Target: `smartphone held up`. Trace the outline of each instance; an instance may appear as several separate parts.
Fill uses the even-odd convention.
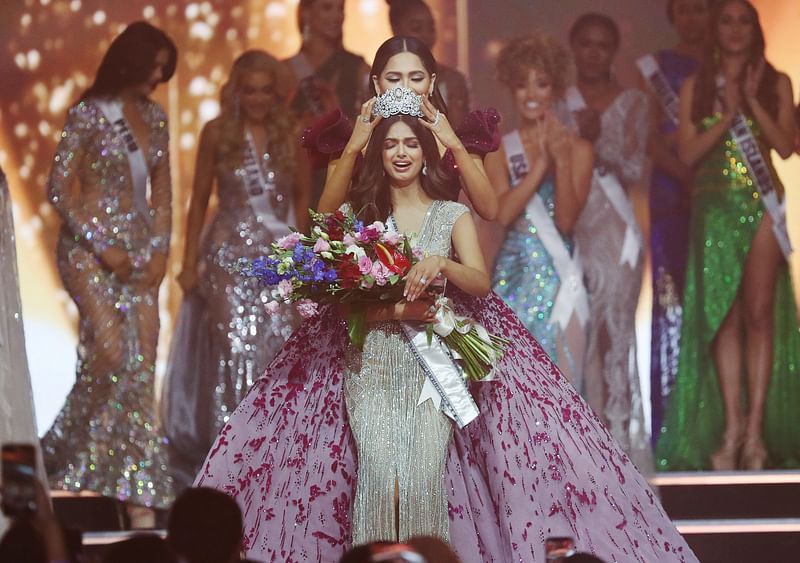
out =
[[[0,459],[0,473],[1,477],[0,486],[0,503],[3,514],[12,518],[36,512],[36,490],[34,481],[36,473],[36,452],[33,444],[3,444]]]

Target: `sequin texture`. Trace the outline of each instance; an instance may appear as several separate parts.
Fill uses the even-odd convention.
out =
[[[185,296],[174,332],[163,397],[165,430],[170,442],[169,448],[172,474],[178,490],[191,485],[215,437],[255,380],[259,377],[299,322],[292,306],[287,305],[271,316],[264,307],[270,299],[269,289],[260,285],[257,280],[239,275],[231,268],[241,259],[251,259],[270,254],[272,241],[290,232],[285,221],[289,217],[292,179],[270,169],[264,169],[264,176],[274,180],[276,189],[270,200],[273,222],[261,222],[251,206],[242,167],[232,170],[219,162],[215,168],[219,206],[200,243],[198,269],[200,277],[198,287]],[[266,165],[268,158],[261,158]]]
[[[77,306],[80,314],[77,379],[53,425],[41,441],[51,487],[73,491],[92,491],[145,505],[166,507],[172,499],[171,480],[167,474],[164,444],[156,422],[154,399],[154,373],[159,324],[156,288],[144,288],[135,280],[154,252],[168,251],[171,223],[171,189],[166,115],[158,105],[148,100],[136,101],[136,108],[150,127],[146,158],[150,173],[150,219],[142,217],[134,204],[130,167],[124,142],[91,99],[71,108],[58,146],[48,183],[48,196],[64,221],[57,245],[57,264],[65,287]],[[124,284],[102,264],[99,257],[108,246],[127,251],[135,276]],[[79,182],[79,198],[74,182]]]

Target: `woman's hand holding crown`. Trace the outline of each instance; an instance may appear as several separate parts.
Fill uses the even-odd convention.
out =
[[[436,109],[427,97],[423,97],[421,109],[426,118],[420,118],[421,123],[427,128],[432,131],[445,148],[454,151],[463,147],[462,142],[456,134],[444,113]]]
[[[381,115],[373,115],[373,107],[376,102],[376,98],[374,97],[362,104],[360,113],[356,118],[352,134],[345,148],[345,152],[349,152],[354,154],[363,151],[369,140],[373,130],[377,124],[382,119]]]

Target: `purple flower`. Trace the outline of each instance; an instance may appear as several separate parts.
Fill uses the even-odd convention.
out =
[[[318,313],[318,304],[308,299],[301,299],[296,304],[296,308],[298,312],[302,318],[306,319],[310,318],[314,316]]]

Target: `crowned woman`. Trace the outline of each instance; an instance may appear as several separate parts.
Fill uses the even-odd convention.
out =
[[[423,117],[420,95],[400,86],[374,100],[371,135],[357,180],[348,192],[344,213],[354,213],[366,224],[378,220],[414,241],[425,256],[406,274],[403,300],[367,310],[368,329],[362,350],[352,346],[340,309],[329,305],[300,327],[257,381],[219,435],[195,484],[217,488],[236,498],[245,514],[244,545],[248,556],[269,560],[334,562],[351,545],[378,539],[403,540],[414,535],[436,535],[450,541],[464,562],[545,561],[542,538],[553,535],[574,537],[579,548],[614,561],[697,561],[640,474],[595,415],[509,308],[489,293],[489,277],[478,246],[475,226],[466,206],[444,199],[449,178],[439,175],[436,123]],[[510,340],[504,354],[494,367],[491,380],[467,386],[460,377],[446,385],[435,385],[455,364],[452,359],[435,366],[424,338],[416,338],[438,310],[428,297],[432,281],[442,278],[458,293],[457,312],[471,311],[474,322]]]

